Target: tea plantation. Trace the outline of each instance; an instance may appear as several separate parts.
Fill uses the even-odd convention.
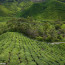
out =
[[[53,45],[51,44],[47,44],[47,43],[34,40],[27,37],[22,34],[15,32],[7,32],[1,35],[0,36],[0,63],[6,63],[6,65],[65,65],[65,44],[61,44],[57,45],[58,44]]]

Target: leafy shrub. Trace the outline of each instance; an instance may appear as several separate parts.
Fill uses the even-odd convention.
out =
[[[35,38],[38,39],[36,40],[43,41],[43,37],[40,36]]]

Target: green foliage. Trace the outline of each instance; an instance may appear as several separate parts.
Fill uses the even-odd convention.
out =
[[[62,2],[55,0],[48,0],[44,2],[40,3],[42,2],[38,3],[34,3],[30,1],[25,2],[23,1],[24,2],[17,0],[19,1],[8,2],[2,3],[0,6],[0,16],[10,16],[14,17],[12,16],[19,17],[26,17],[30,16],[36,19],[40,19],[41,20],[45,19],[54,20],[65,20],[65,13],[64,15],[65,11],[65,4]]]
[[[36,40],[43,41],[43,37],[40,36],[35,38],[38,39]]]
[[[61,28],[64,28],[64,24],[64,22],[61,23],[61,21],[58,22],[58,21],[55,22],[54,20],[53,22],[51,21],[41,22],[37,20],[31,19],[33,18],[27,17],[29,18],[20,18],[18,19],[14,18],[8,22],[7,21],[7,25],[9,29],[7,30],[11,31],[23,33],[28,36],[32,38],[34,38],[38,40],[42,41],[42,40],[50,42],[56,41],[60,41],[64,39],[62,38],[65,38],[64,34],[65,36],[64,32],[65,34],[65,30]],[[62,26],[61,24],[62,24],[63,24]]]
[[[0,36],[0,62],[3,63],[7,63],[9,65],[16,65],[14,64],[19,65],[38,65],[36,64],[41,65],[45,65],[52,64],[50,65],[54,64],[56,65],[63,64],[64,65],[65,64],[64,60],[65,62],[65,44],[60,44],[56,45],[55,43],[55,45],[49,44],[42,42],[38,42],[40,41],[33,40],[27,37],[22,34],[15,32],[8,32],[6,33],[5,33],[1,35]]]
[[[6,23],[8,21],[14,17],[6,17],[0,16],[0,22],[4,22]],[[4,23],[3,23],[3,24],[4,24]]]
[[[7,22],[1,22],[0,27],[0,34],[4,33],[8,31],[17,32],[22,33],[32,38],[42,41],[42,40],[45,41],[49,42],[58,41],[62,41],[65,37],[65,26],[63,20],[62,22],[60,21],[44,21],[42,22],[38,20],[34,20],[34,19],[29,17],[27,18],[13,18]]]
[[[25,10],[24,9],[24,13],[23,11],[21,16],[23,17],[27,17],[30,16],[35,18],[36,19],[43,19],[41,20],[45,19],[58,20],[65,20],[64,16],[65,18],[65,13],[64,15],[65,11],[65,4],[59,1],[53,1],[55,0],[47,2],[39,3],[34,3],[29,9]]]
[[[57,1],[65,2],[65,0],[59,0]]]
[[[54,0],[49,0],[46,2],[38,3],[34,3],[34,4],[31,2],[20,2],[23,0],[18,0],[18,2],[17,2],[13,0],[12,1],[10,0],[5,1],[7,0],[5,0],[4,3],[2,1],[2,0],[0,2],[2,2],[2,4],[0,4],[0,63],[6,63],[8,65],[64,65],[65,63],[65,44],[61,44],[63,43],[57,45],[55,44],[56,45],[49,44],[42,42],[39,41],[52,42],[61,41],[65,41],[65,21],[61,21],[64,20],[65,20],[65,6],[64,2],[62,2]],[[26,18],[16,18],[19,17],[21,16],[28,17]],[[56,21],[47,21],[48,19],[54,20]],[[30,37],[34,39],[27,38]],[[22,35],[25,34],[26,36]],[[42,20],[45,19],[47,20]],[[32,40],[35,39],[37,40]],[[3,22],[4,21],[6,22]],[[21,34],[22,33],[24,34]]]
[[[7,16],[12,17],[16,16],[14,17],[20,17],[22,11],[23,11],[29,8],[33,3],[31,2],[19,2],[21,3],[14,1],[16,2],[8,2],[0,4],[0,16],[4,16],[9,17]]]
[[[3,32],[4,33],[8,30],[6,22],[0,22],[0,36]]]
[[[0,5],[0,16],[11,16],[12,12],[5,7],[6,6]]]
[[[31,0],[0,0],[1,3],[5,3],[12,2],[18,2],[19,3],[25,1],[23,2],[27,2]]]
[[[63,29],[65,29],[65,24],[64,24],[60,27]]]

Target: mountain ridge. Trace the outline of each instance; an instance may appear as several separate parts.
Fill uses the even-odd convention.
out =
[[[50,19],[61,20],[65,20],[65,15],[64,17],[65,11],[65,3],[58,1],[51,1],[53,2],[45,3],[47,2],[39,3],[34,3],[29,9],[24,11],[24,13],[23,11],[21,16],[27,17],[28,16],[33,16],[31,17],[38,19],[36,18],[40,18],[43,19],[41,18],[46,19]]]

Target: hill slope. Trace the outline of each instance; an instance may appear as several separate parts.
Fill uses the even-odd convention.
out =
[[[46,44],[42,42],[35,41],[26,37],[21,34],[14,32],[8,32],[6,33],[5,33],[1,35],[0,36],[0,63],[6,63],[8,65],[60,65],[58,64],[63,65],[65,64],[64,60],[65,62],[65,46],[64,48],[65,44],[53,45],[55,46],[48,44]]]
[[[65,3],[58,1],[50,1],[52,2],[47,2],[39,3],[35,3],[28,9],[24,11],[24,14],[23,11],[21,16],[28,17],[26,16],[31,16],[37,19],[47,19],[60,20],[65,20]]]
[[[21,3],[15,2],[5,2],[7,3],[2,3],[0,6],[0,16],[7,16],[5,17],[9,16],[10,18],[10,16],[15,17],[19,17],[20,16],[20,12],[21,12],[29,8],[33,3],[31,2],[19,2]]]
[[[12,14],[12,12],[5,7],[6,6],[0,5],[0,16],[8,16]]]

